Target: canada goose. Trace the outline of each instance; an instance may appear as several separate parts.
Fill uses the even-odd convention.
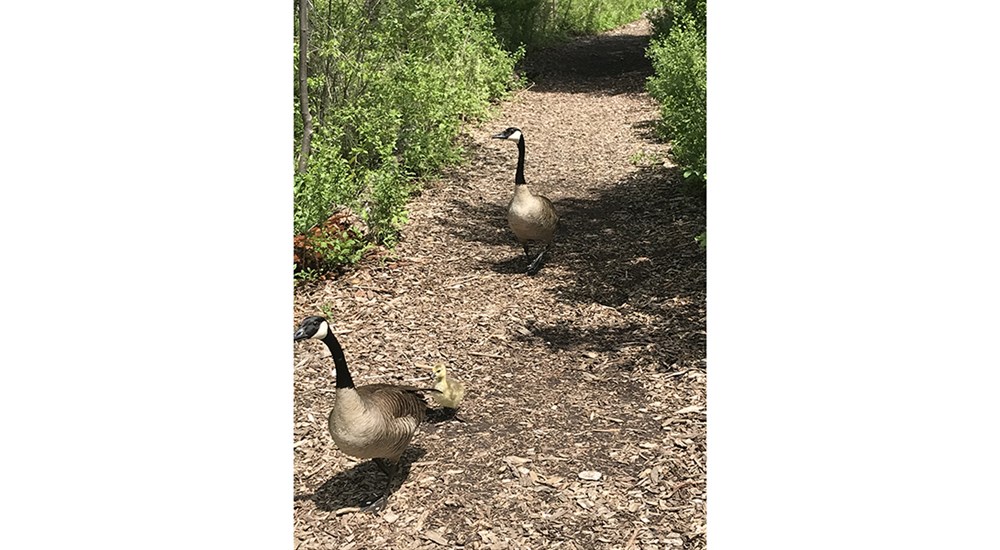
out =
[[[523,133],[520,129],[512,127],[492,136],[492,139],[516,140],[519,154],[515,177],[515,187],[514,194],[508,206],[507,220],[511,229],[523,247],[526,258],[531,259],[529,245],[533,243],[544,243],[544,248],[528,266],[526,273],[530,275],[537,273],[542,257],[550,248],[559,221],[559,217],[551,201],[545,196],[533,194],[528,188],[524,175],[525,143]]]
[[[439,404],[444,407],[451,409],[457,409],[464,396],[464,386],[462,382],[447,374],[446,366],[441,363],[433,365],[432,370],[435,382],[433,388],[436,392],[432,393],[432,398]]]
[[[362,458],[371,458],[375,463],[389,478],[385,490],[380,498],[361,510],[376,511],[384,507],[398,472],[398,461],[406,449],[420,423],[426,416],[427,405],[420,393],[423,389],[387,384],[372,384],[356,387],[353,383],[341,345],[331,330],[327,320],[319,316],[310,316],[303,320],[294,335],[294,340],[315,339],[323,341],[331,352],[335,367],[336,385],[335,404],[328,417],[328,429],[338,448],[347,455]]]

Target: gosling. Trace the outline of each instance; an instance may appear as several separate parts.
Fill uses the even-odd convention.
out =
[[[431,394],[432,399],[440,405],[446,408],[453,409],[457,409],[462,401],[465,393],[464,386],[462,382],[447,374],[446,366],[442,363],[438,363],[432,367],[432,371],[434,378],[434,384],[433,389],[437,390]]]

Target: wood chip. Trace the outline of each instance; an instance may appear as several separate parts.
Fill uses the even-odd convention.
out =
[[[638,526],[633,531],[626,544],[624,549],[629,550],[635,548],[634,544],[640,529]]]
[[[430,510],[424,510],[419,517],[414,527],[414,531],[420,532],[423,529],[424,523],[430,512]]]
[[[436,531],[426,531],[420,534],[425,539],[431,541],[439,545],[445,546],[449,544],[447,540],[441,534]]]
[[[538,476],[538,483],[554,488],[560,488],[563,481],[563,478],[556,476]]]
[[[589,470],[585,470],[578,473],[578,477],[581,479],[591,481],[597,481],[601,479],[602,475],[600,472],[596,471]]]

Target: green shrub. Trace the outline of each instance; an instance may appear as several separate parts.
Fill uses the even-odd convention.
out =
[[[341,266],[356,263],[371,248],[371,244],[365,240],[361,230],[350,223],[351,214],[347,210],[330,217],[321,225],[312,228],[305,233],[296,235],[293,239],[294,259],[297,277],[301,280],[310,280]]]
[[[681,21],[686,15],[692,18],[696,27],[704,34],[706,34],[706,0],[664,0],[658,8],[651,10],[648,16],[653,28],[653,36],[659,38],[667,35],[673,27],[675,22]]]
[[[652,41],[646,53],[653,63],[654,73],[647,81],[647,90],[660,103],[661,113],[660,131],[662,135],[671,141],[671,156],[682,169],[685,177],[706,182],[706,44],[704,31],[698,27],[698,22],[693,14],[685,12],[680,18],[673,21],[667,35]]]
[[[294,185],[294,230],[299,236],[322,224],[333,213],[346,206],[363,220],[368,230],[363,239],[376,243],[392,245],[406,216],[406,202],[422,178],[461,158],[454,139],[463,121],[485,116],[492,100],[502,96],[512,85],[513,68],[521,53],[506,53],[493,35],[489,17],[472,9],[461,0],[332,0],[313,3],[309,18],[311,30],[308,52],[309,100],[314,128],[306,171],[296,174]],[[303,129],[297,94],[295,98],[295,153],[299,151]],[[355,256],[333,246],[319,246],[333,256],[350,261]]]

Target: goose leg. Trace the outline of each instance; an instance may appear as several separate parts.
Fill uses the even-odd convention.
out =
[[[376,457],[373,461],[383,473],[387,475],[388,479],[383,493],[380,497],[370,504],[361,508],[362,512],[378,512],[384,509],[386,505],[388,496],[390,495],[398,470],[398,462]]]
[[[549,247],[547,245],[537,256],[531,263],[528,267],[526,273],[528,275],[533,275],[537,273],[541,266],[541,262],[543,255],[547,252]]]
[[[523,243],[523,247],[524,253],[526,258],[531,258],[529,246],[527,243]]]

